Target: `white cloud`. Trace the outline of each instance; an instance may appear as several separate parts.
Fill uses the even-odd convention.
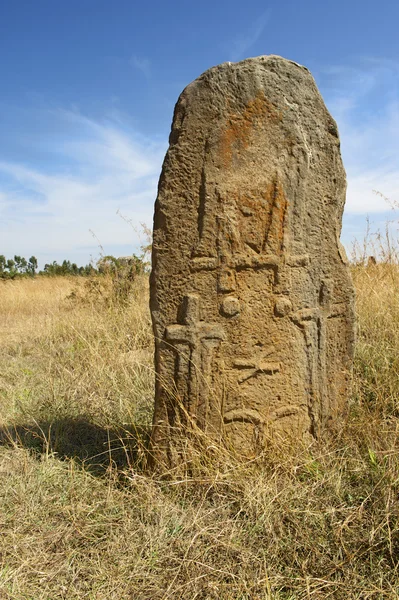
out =
[[[345,210],[348,215],[363,215],[388,211],[389,207],[381,197],[372,191],[377,190],[393,200],[399,201],[399,155],[397,151],[399,132],[399,104],[397,98],[399,94],[399,65],[385,61],[374,61],[366,60],[359,68],[336,68],[327,70],[322,79],[332,78],[332,88],[327,95],[327,104],[339,127],[344,164],[347,172],[348,184],[347,201]]]
[[[230,46],[230,61],[236,61],[247,57],[246,54],[249,49],[258,41],[270,19],[271,11],[267,8],[256,20],[252,22],[248,29],[244,32],[237,36]]]
[[[150,78],[151,72],[151,64],[149,59],[133,55],[130,60],[131,65],[136,69],[140,71],[146,78]]]
[[[137,235],[116,213],[118,209],[138,224],[144,222],[151,225],[157,182],[166,145],[146,139],[112,122],[100,123],[74,112],[58,111],[58,119],[68,122],[68,135],[52,141],[48,149],[56,159],[53,165],[35,166],[0,160],[0,179],[2,186],[0,197],[0,214],[1,254],[35,254],[43,262],[68,258],[84,263],[88,262],[90,254],[97,254],[98,248],[89,230],[95,233],[107,253],[121,253],[126,254],[140,244]]]
[[[371,169],[368,171],[362,172],[356,175],[348,173],[348,185],[346,209],[347,214],[365,215],[376,213],[383,213],[392,209],[390,205],[385,199],[374,191],[379,191],[393,203],[398,202],[399,194],[399,170],[391,172],[387,172],[383,169]]]

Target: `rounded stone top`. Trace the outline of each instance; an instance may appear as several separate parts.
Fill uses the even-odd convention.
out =
[[[306,67],[296,62],[277,55],[263,55],[256,57],[252,57],[236,62],[225,62],[208,69],[186,87],[180,96],[179,101],[184,103],[194,98],[201,96],[201,102],[210,90],[212,97],[216,103],[216,98],[230,94],[234,89],[234,95],[247,101],[260,90],[268,89],[276,94],[283,93],[289,101],[290,96],[294,99],[299,98],[305,102],[305,104],[309,102],[310,97],[322,100],[312,75]]]
[[[201,80],[205,77],[213,75],[234,69],[234,70],[247,71],[255,71],[259,69],[273,70],[277,70],[282,72],[286,72],[300,69],[305,74],[313,79],[313,78],[309,70],[304,66],[296,62],[277,55],[270,54],[272,55],[262,55],[255,57],[249,57],[240,61],[234,62],[227,61],[218,65],[211,67],[204,72],[189,85]]]
[[[249,57],[240,61],[234,62],[226,61],[225,63],[221,63],[218,67],[221,67],[225,65],[233,65],[256,64],[264,64],[270,62],[285,64],[290,64],[305,70],[309,72],[308,68],[299,63],[290,59],[287,59],[279,55],[270,54],[272,55],[260,55],[256,57]]]

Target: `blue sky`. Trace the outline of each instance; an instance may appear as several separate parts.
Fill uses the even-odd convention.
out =
[[[126,255],[138,248],[140,223],[151,224],[157,182],[166,148],[174,104],[183,88],[208,68],[223,61],[235,61],[262,54],[278,54],[306,65],[311,70],[327,104],[340,129],[343,157],[349,180],[342,238],[348,248],[354,236],[361,237],[367,214],[376,227],[390,217],[389,206],[373,189],[399,202],[399,48],[399,3],[389,0],[337,0],[333,2],[313,0],[271,2],[206,0],[196,3],[186,1],[86,0],[1,0],[0,5],[0,254],[36,255],[42,263],[67,258],[81,264],[99,256],[98,238],[107,254]],[[137,227],[132,227],[119,215],[123,215]]]

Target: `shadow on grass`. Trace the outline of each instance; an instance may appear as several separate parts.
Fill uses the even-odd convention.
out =
[[[123,428],[112,428],[102,427],[91,422],[83,418],[65,418],[49,422],[40,422],[35,424],[6,426],[0,429],[0,445],[16,445],[25,447],[38,455],[54,454],[61,459],[73,459],[85,466],[93,475],[102,476],[112,468],[122,472],[127,469],[142,469],[145,465],[149,440],[149,430],[137,427]]]

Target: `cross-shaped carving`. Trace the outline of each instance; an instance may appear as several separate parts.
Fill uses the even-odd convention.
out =
[[[269,362],[265,360],[261,360],[257,361],[253,360],[238,359],[233,362],[233,367],[241,370],[245,371],[238,379],[238,383],[242,383],[255,376],[262,373],[270,375],[274,375],[280,371],[280,363],[276,362]]]
[[[302,330],[307,348],[309,376],[310,413],[312,420],[314,429],[315,417],[313,410],[313,406],[321,406],[322,409],[328,398],[321,398],[322,391],[327,389],[326,374],[326,360],[327,326],[329,319],[335,318],[346,314],[347,310],[347,304],[331,303],[332,294],[331,283],[328,279],[321,282],[319,298],[319,306],[311,308],[307,308],[301,309],[290,314],[290,320]]]
[[[177,393],[191,416],[196,420],[199,427],[205,429],[209,407],[208,402],[211,384],[212,360],[214,351],[225,338],[225,333],[222,327],[216,323],[210,323],[200,320],[200,298],[194,294],[189,294],[184,298],[183,311],[183,324],[174,324],[166,327],[165,336],[166,341],[174,347],[177,353],[176,361],[175,382]]]

